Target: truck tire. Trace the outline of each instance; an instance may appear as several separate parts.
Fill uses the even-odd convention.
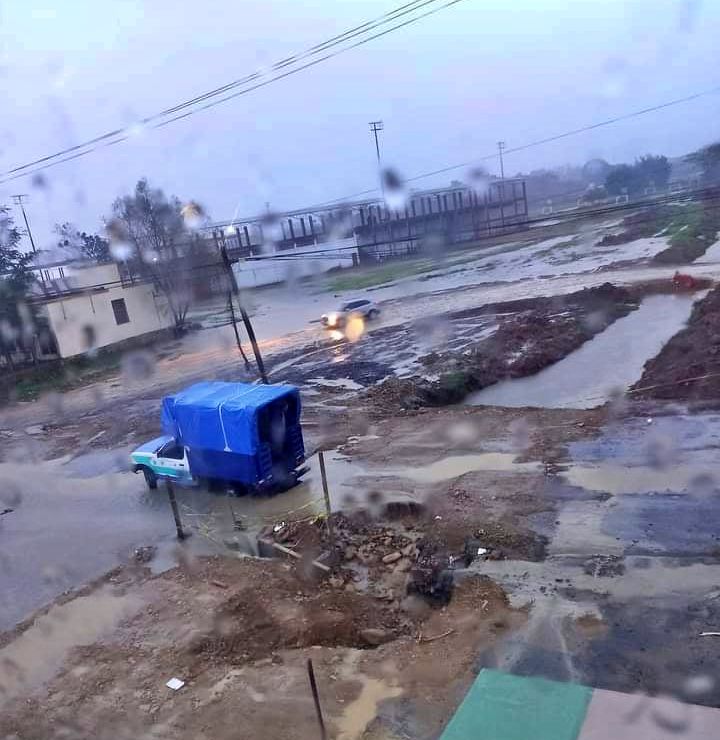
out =
[[[158,487],[158,480],[156,474],[150,469],[146,467],[143,467],[142,471],[147,485],[150,490],[156,490]]]

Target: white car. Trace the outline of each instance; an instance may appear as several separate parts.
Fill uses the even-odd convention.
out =
[[[339,310],[321,316],[321,322],[323,326],[330,329],[334,329],[343,327],[349,318],[356,316],[371,320],[379,316],[380,310],[374,302],[366,299],[358,299],[348,301],[342,304]]]

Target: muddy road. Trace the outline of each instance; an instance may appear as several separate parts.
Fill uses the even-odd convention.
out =
[[[661,236],[599,247],[600,236],[618,228],[606,223],[568,237],[520,243],[492,253],[455,255],[439,268],[366,289],[381,301],[382,318],[350,341],[306,322],[344,297],[318,292],[294,312],[290,292],[269,291],[258,298],[257,323],[272,379],[300,384],[310,471],[300,486],[272,498],[228,497],[197,489],[178,490],[183,526],[192,536],[178,544],[164,491],[150,492],[127,468],[127,451],[157,432],[160,397],[198,378],[246,379],[225,328],[204,331],[162,349],[149,377],[113,377],[91,387],[4,409],[0,414],[0,572],[3,588],[0,653],[1,735],[82,737],[100,725],[117,736],[232,737],[241,711],[251,736],[309,737],[315,729],[314,709],[306,687],[305,660],[312,656],[331,728],[339,738],[436,737],[480,666],[621,690],[665,693],[710,706],[720,706],[720,642],[699,633],[716,629],[720,618],[717,453],[720,431],[714,386],[702,387],[703,408],[678,406],[689,394],[644,398],[628,386],[682,380],[703,356],[703,373],[711,372],[712,354],[703,355],[715,310],[715,293],[674,294],[668,280],[674,268],[649,266],[651,257],[666,246]],[[473,372],[482,381],[432,402],[406,403],[450,375]],[[335,552],[330,540],[315,449],[326,448]],[[259,558],[258,536],[297,551],[301,560]],[[710,260],[687,271],[713,278],[720,266]],[[177,694],[164,686],[175,675],[187,682]]]

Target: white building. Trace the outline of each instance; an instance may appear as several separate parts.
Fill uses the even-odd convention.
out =
[[[124,280],[116,264],[91,265],[85,266],[63,266],[63,279],[43,283],[44,293],[36,299],[55,341],[57,357],[67,358],[83,354],[91,349],[98,349],[143,337],[149,339],[153,334],[166,331],[173,326],[173,317],[163,296],[156,293],[152,283]]]
[[[269,252],[256,258],[240,259],[232,267],[239,288],[250,288],[264,286],[308,277],[335,269],[349,268],[359,264],[358,250],[354,237]]]

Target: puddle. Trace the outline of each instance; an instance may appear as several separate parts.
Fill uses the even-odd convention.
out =
[[[676,465],[659,467],[630,466],[613,463],[602,463],[594,466],[573,466],[562,473],[562,477],[571,485],[594,491],[605,492],[616,495],[625,493],[684,492],[697,490],[703,486],[705,482],[703,471],[695,466]]]
[[[540,463],[534,462],[521,463],[515,462],[516,455],[511,453],[490,452],[467,455],[449,456],[428,465],[397,468],[390,468],[382,470],[382,475],[403,477],[421,483],[435,483],[461,476],[470,472],[479,471],[508,472],[536,472],[542,469]]]
[[[425,466],[368,468],[336,452],[325,452],[325,459],[331,506],[333,510],[347,509],[355,505],[364,505],[370,492],[382,484],[384,505],[390,502],[416,502],[418,498],[412,486],[402,484],[403,480],[424,484],[433,484],[475,471],[537,472],[542,468],[538,462],[516,463],[514,453],[489,452],[470,455],[449,456]],[[313,516],[324,511],[324,498],[317,454],[306,461],[310,469],[297,487],[278,495],[266,497],[227,497],[210,494],[200,491],[190,494],[189,501],[195,500],[198,508],[193,513],[191,502],[187,509],[188,521],[195,515],[207,523],[208,514],[202,514],[204,500],[210,495],[213,521],[206,525],[213,531],[214,537],[244,535],[232,531],[232,513],[244,523],[248,534],[255,533],[267,524]],[[216,525],[224,529],[213,529]]]
[[[645,362],[656,355],[667,341],[684,326],[691,312],[694,301],[702,296],[658,295],[646,298],[637,310],[611,324],[607,329],[558,362],[533,376],[505,381],[491,386],[471,395],[466,402],[472,405],[491,405],[511,407],[589,408],[601,405],[618,389],[624,391],[640,378]]]
[[[338,740],[357,740],[362,736],[368,726],[377,715],[380,702],[401,696],[403,692],[400,687],[394,686],[381,679],[370,678],[357,673],[354,678],[362,682],[361,694],[348,705],[336,724]]]
[[[363,390],[365,387],[351,379],[347,378],[336,378],[332,379],[319,377],[314,377],[312,378],[308,378],[307,382],[313,384],[327,387],[340,388],[350,390]]]
[[[0,683],[4,688],[0,704],[20,694],[25,694],[51,678],[61,666],[68,652],[73,648],[92,644],[138,610],[143,603],[138,597],[129,595],[114,596],[107,589],[87,596],[77,598],[65,604],[53,606],[46,614],[38,618],[31,627],[0,652]]]

